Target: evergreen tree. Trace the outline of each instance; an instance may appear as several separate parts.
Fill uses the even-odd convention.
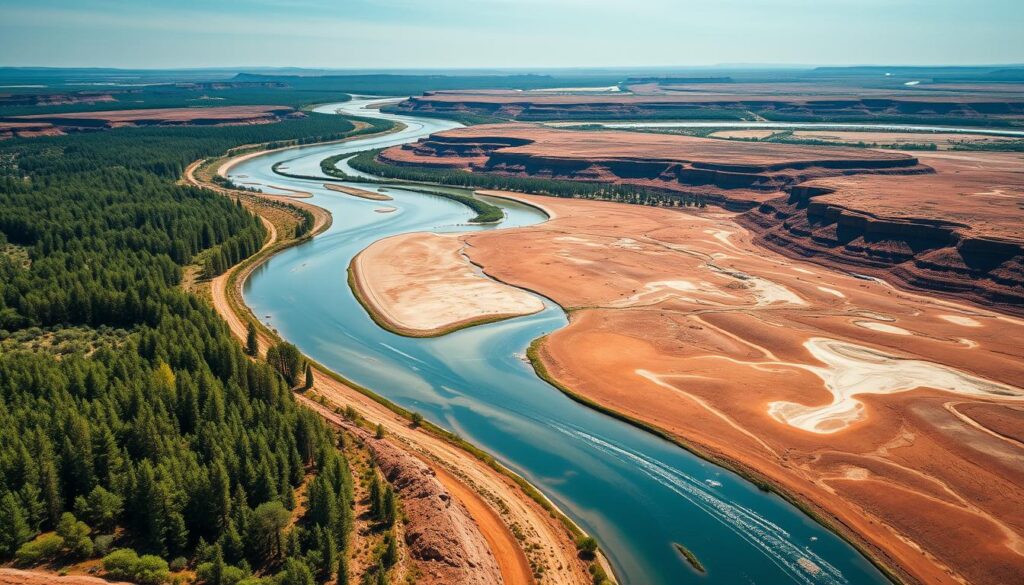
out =
[[[349,585],[349,568],[347,555],[343,552],[339,557],[337,572],[336,585]]]
[[[369,501],[370,513],[372,517],[379,520],[381,517],[383,506],[383,495],[379,479],[375,470],[371,470],[372,476],[369,488]]]
[[[255,325],[252,321],[249,321],[247,330],[246,353],[251,356],[258,356],[259,351],[257,329]]]
[[[0,500],[0,557],[7,558],[11,557],[23,543],[29,540],[33,534],[29,526],[26,515],[21,503],[13,493],[7,492]]]
[[[381,561],[384,567],[389,569],[397,563],[398,559],[398,553],[396,541],[393,532],[389,532],[385,537],[385,548],[382,554]]]
[[[312,388],[314,384],[314,376],[313,371],[311,365],[307,362],[305,369],[305,377],[304,390],[308,390]]]
[[[394,491],[389,483],[384,490],[380,514],[380,519],[390,526],[394,524],[398,517],[398,508],[397,499]]]
[[[320,555],[320,565],[318,573],[321,581],[329,579],[336,564],[338,556],[334,537],[330,529],[325,527],[317,526],[317,542]]]

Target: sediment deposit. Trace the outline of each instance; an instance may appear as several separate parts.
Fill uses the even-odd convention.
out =
[[[108,129],[127,126],[208,125],[230,125],[264,123],[274,122],[287,117],[301,117],[305,115],[288,106],[254,105],[193,108],[163,108],[44,114],[0,118],[0,123],[21,123],[48,124],[59,129],[69,131]]]
[[[534,295],[487,278],[478,272],[462,254],[463,243],[456,237],[423,232],[395,236],[377,241],[354,258],[351,267],[355,293],[377,321],[392,331],[411,336],[429,336],[440,335],[467,325],[534,313],[543,309],[543,303]]]
[[[557,382],[597,404],[662,429],[707,454],[732,463],[791,495],[908,579],[924,583],[1008,583],[1024,572],[1024,448],[1018,428],[1024,421],[1024,321],[983,308],[922,295],[766,251],[730,212],[712,211],[699,213],[605,202],[515,196],[553,210],[555,218],[539,226],[463,235],[469,257],[498,279],[548,295],[570,311],[570,325],[552,334],[540,347],[539,359]]]

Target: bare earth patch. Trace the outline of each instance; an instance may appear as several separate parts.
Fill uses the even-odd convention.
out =
[[[357,295],[375,318],[390,330],[409,336],[431,336],[440,335],[473,324],[535,313],[543,309],[543,302],[534,295],[490,279],[480,273],[462,254],[463,243],[456,237],[427,233],[415,233],[396,236],[376,242],[355,257],[351,265],[353,285]]]
[[[979,306],[901,290],[887,284],[786,257],[755,244],[754,235],[736,223],[737,214],[709,209],[699,213],[634,205],[507,194],[555,211],[553,220],[535,226],[463,235],[471,260],[502,281],[541,293],[570,310],[570,325],[551,334],[536,352],[548,373],[568,388],[600,405],[643,421],[756,475],[800,501],[912,583],[1009,583],[1024,572],[1024,448],[1018,430],[1024,393],[1024,320]]]

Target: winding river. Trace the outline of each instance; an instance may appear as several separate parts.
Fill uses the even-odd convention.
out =
[[[293,148],[250,159],[230,169],[233,181],[282,194],[280,187],[313,193],[312,202],[329,210],[335,219],[330,229],[308,242],[284,251],[260,267],[245,284],[244,298],[257,316],[314,359],[482,447],[538,488],[601,543],[622,583],[660,585],[687,583],[887,583],[883,575],[848,544],[775,495],[761,491],[746,480],[647,433],[575,403],[537,377],[523,355],[530,341],[568,323],[560,307],[546,300],[546,310],[533,315],[467,329],[437,338],[413,340],[379,329],[354,298],[345,278],[350,258],[376,240],[403,232],[495,229],[465,223],[473,215],[467,208],[444,198],[388,187],[394,201],[369,201],[323,189],[322,182],[286,178],[272,173],[271,166],[279,162],[291,173],[320,176],[319,161],[329,155],[407,142],[458,125],[444,120],[382,114],[366,107],[371,99],[322,106],[319,111],[389,118],[407,124],[402,132],[342,144]],[[507,217],[496,229],[535,224],[547,218],[532,207],[501,201]],[[694,571],[672,545],[679,542],[694,552],[708,570],[705,576]],[[353,183],[357,187],[376,189],[376,185]],[[386,207],[398,208],[389,214],[377,211]]]

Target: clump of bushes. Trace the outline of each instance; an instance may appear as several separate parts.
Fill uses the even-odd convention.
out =
[[[140,557],[133,549],[118,549],[109,554],[101,560],[108,577],[115,579],[129,580],[140,585],[159,585],[167,581],[170,576],[168,563],[160,557],[153,555],[144,555]]]

